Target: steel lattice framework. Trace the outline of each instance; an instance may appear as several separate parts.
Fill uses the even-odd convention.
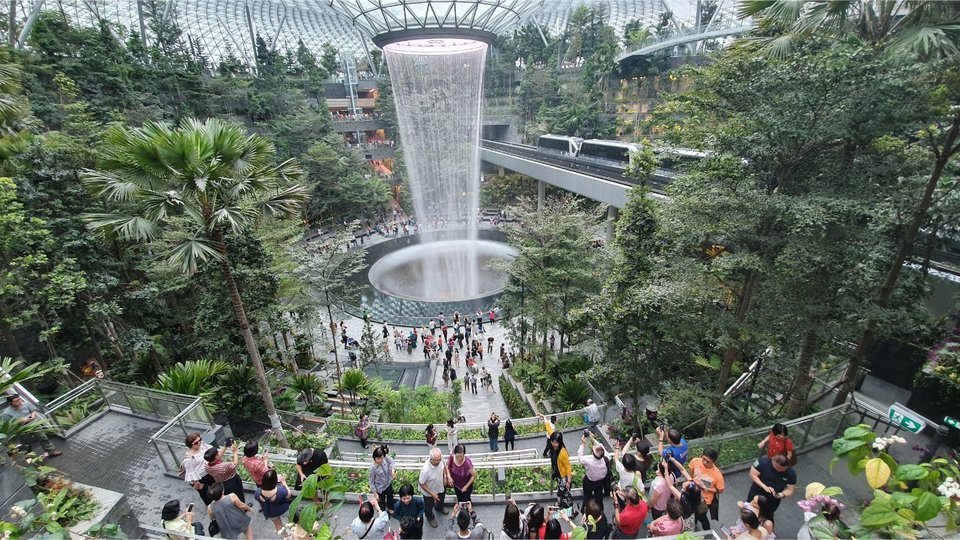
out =
[[[295,50],[299,39],[312,51],[319,54],[324,43],[330,43],[340,51],[359,57],[373,46],[370,39],[379,34],[409,29],[453,28],[474,29],[503,35],[529,20],[537,22],[544,30],[556,35],[564,29],[572,12],[579,6],[604,6],[610,22],[621,35],[624,24],[637,19],[648,25],[656,23],[661,13],[669,9],[679,21],[691,20],[697,0],[55,0],[15,0],[20,23],[29,31],[31,17],[44,9],[62,11],[71,21],[89,25],[100,19],[106,19],[124,28],[151,36],[149,17],[169,17],[176,21],[189,41],[215,60],[232,53],[249,63],[253,61],[254,39],[257,34],[276,50]],[[721,10],[728,19],[732,15],[736,0],[722,0]],[[24,42],[27,32],[20,32]]]

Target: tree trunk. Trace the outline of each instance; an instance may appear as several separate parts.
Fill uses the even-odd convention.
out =
[[[107,366],[105,361],[96,335],[91,324],[90,323],[88,318],[84,317],[84,325],[94,350],[94,354],[101,367],[105,370]]]
[[[241,330],[247,352],[254,367],[265,408],[273,431],[281,448],[289,448],[289,444],[282,429],[279,417],[275,408],[271,391],[268,383],[260,354],[250,327],[228,257],[226,246],[222,234],[219,230],[215,230],[213,236],[222,258],[220,262],[225,281],[228,288],[237,321]]]
[[[329,291],[325,291],[326,305],[328,313],[330,332],[331,330],[332,343],[338,383],[337,387],[338,397],[341,409],[341,417],[345,419],[345,405],[342,390],[342,372],[338,357],[337,346],[337,339],[336,332],[337,326],[332,316],[332,311],[330,302]]]
[[[733,365],[741,356],[741,350],[734,344],[739,341],[740,335],[739,331],[734,330],[729,337],[733,343],[726,348],[723,353],[723,363],[718,378],[713,400],[713,408],[705,425],[708,430],[716,427],[719,419],[724,393],[728,384]],[[738,324],[743,322],[749,310],[752,298],[759,285],[760,279],[760,273],[752,270],[748,275],[743,287],[743,291],[735,313],[735,319]]]
[[[10,0],[9,4],[8,33],[8,44],[10,48],[15,48],[17,37],[16,27],[17,17],[17,0]]]
[[[123,359],[125,355],[119,344],[119,337],[112,322],[108,321],[103,321],[101,325],[105,333],[112,348],[119,359]]]
[[[787,407],[786,414],[788,418],[795,418],[801,415],[806,407],[808,394],[812,383],[811,368],[820,343],[819,337],[814,330],[808,330],[804,337],[794,378],[791,395]]]
[[[151,346],[147,353],[150,360],[157,374],[161,374],[164,370],[163,366],[160,360],[159,354],[157,353],[156,348]]]
[[[935,165],[920,201],[914,210],[911,220],[902,238],[897,252],[875,302],[878,307],[885,308],[888,304],[896,285],[904,263],[909,255],[918,233],[925,220],[940,178],[950,159],[957,149],[955,145],[960,134],[960,113],[954,116],[941,151],[937,155]],[[875,335],[876,321],[869,319],[844,374],[844,379],[834,400],[834,406],[842,404],[847,400],[848,395],[855,390],[860,367],[864,364],[867,352],[871,347]]]
[[[13,330],[4,317],[0,317],[0,338],[9,348],[14,359],[22,359],[23,357]]]

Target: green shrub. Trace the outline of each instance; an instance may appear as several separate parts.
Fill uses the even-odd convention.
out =
[[[501,395],[512,418],[523,418],[531,416],[532,412],[529,406],[518,391],[511,386],[505,377],[502,374],[499,378],[499,386]]]
[[[581,381],[573,377],[567,375],[563,375],[556,386],[553,394],[551,398],[555,407],[560,410],[573,410],[584,407],[587,399],[590,397],[590,392],[586,385]]]
[[[704,427],[702,422],[691,428],[686,428],[704,419],[704,412],[712,410],[711,391],[689,381],[680,380],[666,383],[662,386],[659,392],[660,403],[659,408],[660,418],[667,422],[670,427],[683,431],[683,435],[689,440],[702,436]]]

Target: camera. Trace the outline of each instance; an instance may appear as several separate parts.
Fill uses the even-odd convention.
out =
[[[589,438],[591,435],[591,430],[589,429],[584,429],[583,434],[583,435],[585,438]]]
[[[234,438],[232,437],[227,437],[224,441],[224,447],[232,447],[234,442]]]

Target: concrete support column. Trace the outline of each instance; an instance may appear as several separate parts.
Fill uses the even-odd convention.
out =
[[[614,236],[616,219],[617,221],[619,214],[619,208],[614,206],[610,205],[607,212],[607,232],[606,236],[608,242],[612,241]]]
[[[546,184],[541,180],[537,180],[537,209],[541,211],[544,207],[545,201],[545,188]]]

